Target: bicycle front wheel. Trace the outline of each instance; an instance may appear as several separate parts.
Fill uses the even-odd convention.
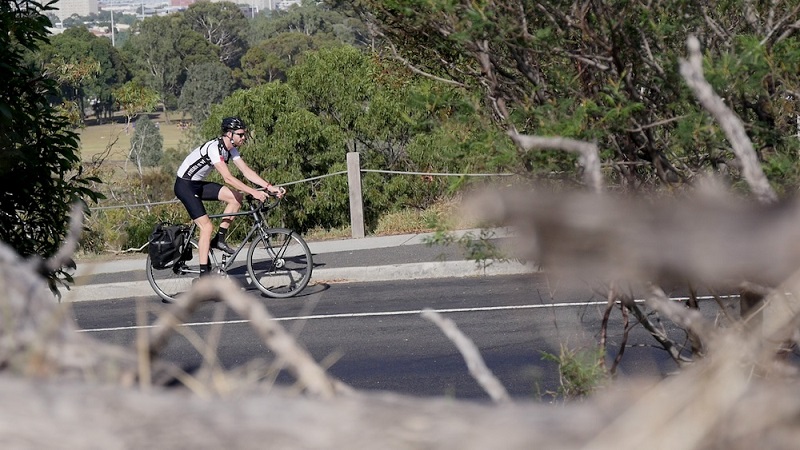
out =
[[[250,245],[247,256],[248,272],[252,282],[262,293],[270,297],[281,298],[287,298],[296,295],[306,287],[311,277],[313,264],[311,251],[306,243],[299,235],[288,229],[269,229]]]
[[[153,268],[149,255],[147,259],[146,270],[147,279],[154,291],[166,302],[173,302],[181,294],[190,290],[193,280],[199,276],[199,262],[197,249],[198,247],[196,240],[192,239],[190,242],[194,249],[192,259],[187,261],[178,261],[174,266],[163,269],[157,269]]]

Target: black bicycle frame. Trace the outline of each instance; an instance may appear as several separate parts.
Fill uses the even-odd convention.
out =
[[[223,252],[222,260],[224,264],[220,265],[214,252],[210,250],[210,258],[213,258],[214,265],[221,268],[222,271],[226,271],[230,267],[232,263],[257,231],[258,231],[263,239],[267,239],[264,232],[264,219],[259,208],[255,210],[243,211],[232,213],[225,213],[209,215],[209,219],[215,219],[234,216],[244,216],[248,215],[253,216],[254,223],[250,230],[232,255],[228,255]],[[190,239],[194,232],[197,227],[196,223],[193,223],[190,230]]]

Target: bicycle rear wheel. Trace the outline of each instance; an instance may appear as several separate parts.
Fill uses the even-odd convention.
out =
[[[180,261],[173,266],[163,269],[154,269],[151,263],[150,257],[147,258],[146,273],[148,281],[153,289],[164,301],[173,302],[181,294],[190,290],[193,280],[199,276],[199,262],[197,248],[198,248],[197,241],[193,239],[190,242],[194,249],[192,253],[192,259],[187,261]]]
[[[262,293],[270,297],[281,298],[287,298],[296,295],[306,287],[311,277],[313,265],[311,252],[307,244],[299,235],[288,229],[268,229],[264,235],[257,238],[250,246],[247,256],[248,272],[253,283]]]

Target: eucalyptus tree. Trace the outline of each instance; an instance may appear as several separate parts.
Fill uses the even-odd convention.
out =
[[[302,61],[305,53],[309,51],[336,45],[335,41],[328,40],[295,32],[285,32],[253,45],[241,59],[241,67],[234,71],[234,74],[243,86],[250,87],[269,82],[281,80],[286,81],[286,75],[290,68]]]
[[[194,31],[202,35],[207,42],[218,49],[219,61],[231,68],[238,66],[239,60],[247,48],[246,34],[248,29],[247,19],[237,5],[231,2],[198,2],[192,4],[183,14],[186,22]]]
[[[234,90],[234,80],[229,68],[219,62],[210,62],[191,66],[187,72],[187,79],[183,86],[178,103],[179,109],[189,113],[195,123],[204,121],[209,115],[211,107],[219,103]]]
[[[129,128],[132,120],[140,114],[154,111],[161,99],[158,93],[151,88],[144,85],[136,80],[133,80],[114,90],[113,94],[115,98],[116,103],[121,109],[126,119],[126,132]]]
[[[512,147],[474,106],[474,100],[460,91],[417,76],[406,68],[373,54],[367,54],[352,46],[338,46],[308,53],[304,61],[290,71],[287,83],[294,87],[303,100],[304,107],[328,123],[333,124],[344,133],[346,151],[359,152],[364,168],[395,171],[464,173],[470,166],[505,170],[502,156],[494,154],[508,152]],[[371,201],[382,204],[377,209],[384,212],[398,206],[425,207],[440,197],[447,187],[447,181],[424,179],[420,177],[368,174],[364,183],[374,183]]]
[[[331,7],[327,3],[310,0],[305,0],[299,5],[295,5],[287,10],[280,10],[272,11],[267,15],[261,15],[251,21],[248,39],[251,46],[284,33],[298,33],[308,36],[315,36],[321,39],[335,41],[340,43],[363,46],[370,41],[364,23],[353,14],[349,15]]]
[[[143,168],[157,166],[160,162],[163,152],[163,137],[158,126],[145,114],[136,120],[134,132],[130,140],[130,150],[128,159],[136,164],[140,178],[144,172]]]
[[[85,108],[85,99],[90,98],[99,118],[100,113],[110,115],[114,100],[112,96],[113,90],[121,86],[130,76],[127,66],[120,52],[112,46],[108,39],[93,35],[84,27],[74,27],[66,30],[62,33],[52,37],[48,45],[43,46],[36,54],[37,61],[49,68],[49,72],[54,75],[61,74],[59,81],[64,85],[62,90],[64,98],[79,102],[81,114]]]
[[[218,61],[217,49],[206,41],[203,36],[191,29],[180,13],[167,16],[149,17],[139,23],[136,31],[126,43],[124,48],[132,61],[136,78],[159,94],[163,102],[165,112],[170,108],[175,108],[189,67],[197,64]]]

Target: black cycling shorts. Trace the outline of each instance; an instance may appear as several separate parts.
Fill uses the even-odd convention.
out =
[[[206,210],[202,202],[204,200],[219,200],[219,195],[222,185],[214,182],[198,181],[194,181],[178,177],[177,176],[174,188],[174,192],[176,196],[184,205],[192,220],[199,218],[207,214]]]

